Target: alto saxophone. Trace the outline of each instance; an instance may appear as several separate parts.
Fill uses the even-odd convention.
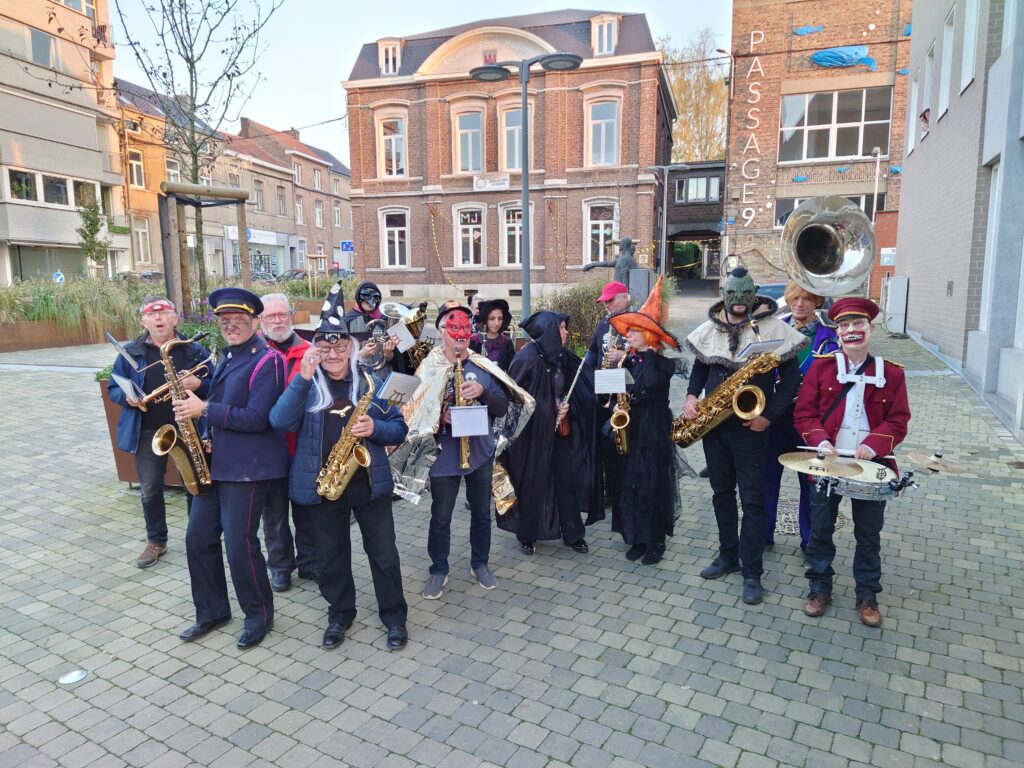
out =
[[[461,391],[463,380],[461,357],[458,356],[453,376],[453,382],[455,406],[460,407],[472,404],[462,396]],[[468,437],[464,436],[459,438],[460,454],[460,468],[465,470],[470,468],[470,445]]]
[[[753,377],[771,371],[781,363],[780,358],[773,353],[764,352],[756,355],[734,372],[708,396],[696,403],[697,415],[693,420],[680,415],[673,421],[672,440],[681,447],[687,447],[700,440],[733,414],[743,420],[752,420],[763,412],[767,399],[761,388],[748,383]]]
[[[352,429],[360,417],[367,414],[375,392],[375,387],[372,376],[363,369],[368,386],[366,393],[360,398],[342,433],[317,476],[317,494],[331,501],[338,500],[344,491],[359,467],[368,468],[372,465],[369,451],[360,438],[355,437],[352,433]],[[328,412],[343,417],[348,408],[338,410],[333,410]]]
[[[627,393],[623,392],[616,395],[616,402],[618,409],[611,414],[610,423],[616,448],[619,454],[626,456],[629,452],[628,427],[630,422],[629,405],[629,397]],[[616,367],[622,368],[628,356],[628,346]]]
[[[166,423],[156,431],[152,441],[152,450],[157,455],[170,455],[176,466],[186,488],[191,495],[196,496],[209,489],[212,483],[210,468],[206,458],[204,446],[194,419],[176,420],[176,426]],[[207,333],[198,333],[190,339],[173,338],[160,346],[159,351],[165,371],[166,385],[171,397],[176,400],[186,399],[187,393],[182,381],[190,372],[179,374],[175,370],[170,353],[175,347],[200,341]]]

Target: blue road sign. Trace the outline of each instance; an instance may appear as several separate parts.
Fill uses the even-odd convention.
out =
[[[354,242],[347,240],[341,240],[340,243],[340,250],[343,252],[354,252]]]
[[[252,239],[252,232],[251,228],[247,227],[245,231],[246,242],[250,242]]]
[[[63,273],[59,270],[52,274],[52,279],[54,283],[60,284],[65,282],[65,277]]]

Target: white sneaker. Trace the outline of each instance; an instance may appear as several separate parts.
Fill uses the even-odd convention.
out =
[[[486,565],[482,565],[475,568],[470,568],[470,575],[478,582],[479,586],[486,590],[491,590],[496,588],[497,582],[496,578]]]
[[[424,598],[430,600],[434,600],[438,599],[442,596],[444,588],[448,582],[448,578],[447,574],[430,574],[421,593]]]

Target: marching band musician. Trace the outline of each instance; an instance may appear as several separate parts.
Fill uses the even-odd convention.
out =
[[[269,412],[285,387],[284,359],[256,333],[263,306],[259,298],[247,290],[231,287],[214,290],[208,300],[226,344],[210,384],[209,398],[205,401],[189,391],[187,399],[173,401],[177,420],[205,416],[212,443],[211,468],[213,487],[194,499],[187,524],[186,546],[196,622],[179,635],[182,640],[192,641],[230,622],[231,614],[222,556],[225,549],[235,592],[245,616],[244,627],[235,645],[242,650],[260,644],[274,623],[273,597],[258,534],[261,510],[271,481],[288,476],[288,448],[281,433],[270,425]]]
[[[536,411],[520,436],[508,450],[505,461],[516,496],[516,503],[496,520],[500,529],[515,533],[522,553],[534,554],[536,541],[561,539],[577,553],[588,553],[582,513],[603,512],[597,439],[599,434],[593,417],[594,397],[590,383],[581,376],[569,393],[582,360],[564,347],[568,338],[567,315],[545,310],[534,313],[522,322],[521,326],[532,340],[515,355],[508,374],[535,399]],[[567,422],[567,430],[555,428],[558,417]]]
[[[387,318],[380,309],[382,295],[378,286],[370,281],[364,281],[357,286],[355,306],[348,311],[343,318],[352,332],[365,332],[372,321],[378,320],[386,322]],[[383,342],[370,339],[361,344],[359,352],[361,360],[365,364],[378,353],[377,345],[381,343],[384,358],[389,369],[401,373],[410,373],[407,356],[403,353],[398,353],[396,349],[397,343],[392,337],[385,335]]]
[[[297,505],[291,507],[291,514],[295,527],[294,537],[289,524],[289,500],[287,477],[273,482],[262,514],[268,566],[271,574],[271,587],[276,593],[291,589],[291,574],[297,567],[299,577],[316,581],[316,547],[312,522],[303,508]],[[271,293],[260,297],[264,307],[260,320],[262,332],[270,347],[280,352],[285,357],[286,385],[298,375],[303,357],[311,344],[295,330],[293,324],[294,313],[288,297],[282,293]],[[286,431],[284,435],[290,455],[294,455],[296,440],[295,433]]]
[[[156,455],[152,449],[153,437],[160,427],[174,422],[174,413],[170,398],[162,402],[153,402],[143,405],[130,393],[126,393],[112,376],[107,385],[110,400],[122,407],[117,426],[118,448],[133,455],[141,494],[141,504],[146,527],[147,544],[135,563],[140,568],[151,567],[166,552],[168,536],[163,482],[169,455]],[[176,331],[179,317],[173,304],[164,297],[150,296],[141,303],[140,314],[143,333],[125,346],[125,351],[136,361],[133,368],[119,355],[113,364],[113,374],[132,382],[143,392],[148,394],[166,384],[165,371],[160,354],[160,346],[173,338],[183,338]],[[208,350],[196,343],[174,347],[170,353],[176,371],[183,372],[197,367],[209,356]],[[209,369],[199,376],[191,375],[183,378],[182,385],[204,398],[209,388]]]
[[[297,444],[289,479],[289,496],[313,521],[316,533],[320,592],[328,604],[328,624],[321,644],[328,650],[341,644],[356,615],[356,591],[353,579],[350,514],[359,525],[374,584],[379,616],[387,632],[386,645],[389,651],[404,648],[408,639],[406,624],[407,614],[392,509],[393,483],[385,447],[402,443],[407,431],[399,408],[372,400],[368,412],[351,425],[351,435],[362,440],[370,455],[370,468],[359,467],[339,497],[333,501],[318,495],[318,475],[350,421],[352,410],[369,389],[365,378],[357,371],[358,343],[343,321],[344,305],[340,281],[331,289],[311,346],[304,354],[299,372],[270,412],[270,423],[279,429],[297,433]],[[384,382],[375,380],[377,393]]]
[[[713,562],[701,571],[702,578],[715,579],[742,569],[744,602],[753,605],[763,601],[762,560],[765,542],[764,499],[763,475],[767,449],[767,430],[792,402],[800,383],[797,353],[808,342],[803,334],[772,316],[777,309],[776,301],[756,294],[757,286],[745,268],[737,267],[721,286],[722,299],[709,309],[709,318],[686,338],[686,346],[695,356],[682,413],[686,419],[696,419],[698,398],[702,391],[709,396],[732,374],[745,364],[736,357],[747,344],[760,340],[779,340],[781,344],[771,351],[782,361],[777,369],[753,377],[750,382],[761,389],[766,399],[764,411],[755,418],[745,421],[730,417],[702,438],[713,495],[713,505],[719,532],[719,553]],[[743,507],[743,530],[738,533],[737,484]]]
[[[609,317],[614,314],[631,308],[631,298],[626,284],[616,281],[605,283],[596,301],[605,309],[606,315],[596,326],[584,359],[588,378],[592,383],[594,371],[603,367],[616,367],[625,353],[623,349],[612,343],[615,332],[610,326]],[[601,447],[601,468],[604,479],[604,499],[607,507],[618,494],[618,481],[621,474],[619,456],[610,440],[603,440],[599,443]],[[611,406],[606,397],[598,397],[595,401],[595,417],[599,432],[607,433],[607,425],[611,412]],[[591,513],[585,523],[589,525],[604,519],[604,509]]]
[[[839,343],[834,329],[819,320],[815,312],[824,305],[825,297],[814,294],[790,280],[785,287],[784,295],[786,304],[792,311],[780,315],[779,319],[801,332],[811,343],[799,350],[797,357],[801,375],[805,375],[816,357],[826,355],[838,350]],[[777,522],[778,505],[783,467],[778,461],[779,456],[787,452],[795,451],[802,442],[793,425],[793,409],[791,405],[782,413],[769,429],[769,444],[764,476],[765,514],[765,536],[766,546],[774,545],[774,534]],[[798,524],[801,550],[805,550],[810,534],[810,501],[811,483],[806,475],[798,474],[800,488],[798,514]]]
[[[619,491],[613,506],[612,529],[622,535],[624,542],[631,546],[625,557],[632,562],[642,557],[642,564],[654,565],[661,561],[666,549],[666,537],[672,536],[678,499],[676,479],[676,448],[671,439],[672,415],[669,405],[669,390],[676,367],[675,362],[661,355],[660,351],[667,345],[678,350],[680,341],[662,325],[662,277],[659,277],[643,307],[637,311],[627,311],[612,315],[609,320],[614,330],[626,337],[629,350],[625,365],[634,380],[629,396],[628,452],[621,457]],[[614,410],[619,411],[623,408],[617,402]]]
[[[508,334],[512,318],[508,302],[502,299],[482,302],[479,313],[483,330],[472,334],[470,342],[470,350],[485,356],[503,370],[507,372],[515,353],[515,344]]]
[[[827,315],[836,323],[841,350],[817,360],[806,374],[794,411],[794,424],[806,445],[818,446],[818,450],[835,456],[836,449],[852,452],[855,459],[880,461],[896,471],[895,462],[887,458],[906,435],[910,414],[904,372],[899,365],[868,354],[873,321],[880,310],[872,301],[862,298],[844,298],[835,302]],[[879,627],[883,619],[876,599],[881,590],[880,534],[884,523],[885,499],[873,500],[851,498],[856,543],[853,564],[858,614],[865,626]],[[814,488],[811,495],[811,536],[805,553],[810,592],[802,610],[809,617],[821,617],[831,601],[834,571],[832,565],[836,552],[833,536],[841,495]]]

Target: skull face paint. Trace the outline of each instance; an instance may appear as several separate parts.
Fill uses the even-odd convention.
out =
[[[840,339],[843,345],[847,346],[852,345],[858,345],[864,341],[865,335],[863,332],[852,331],[842,335]]]

